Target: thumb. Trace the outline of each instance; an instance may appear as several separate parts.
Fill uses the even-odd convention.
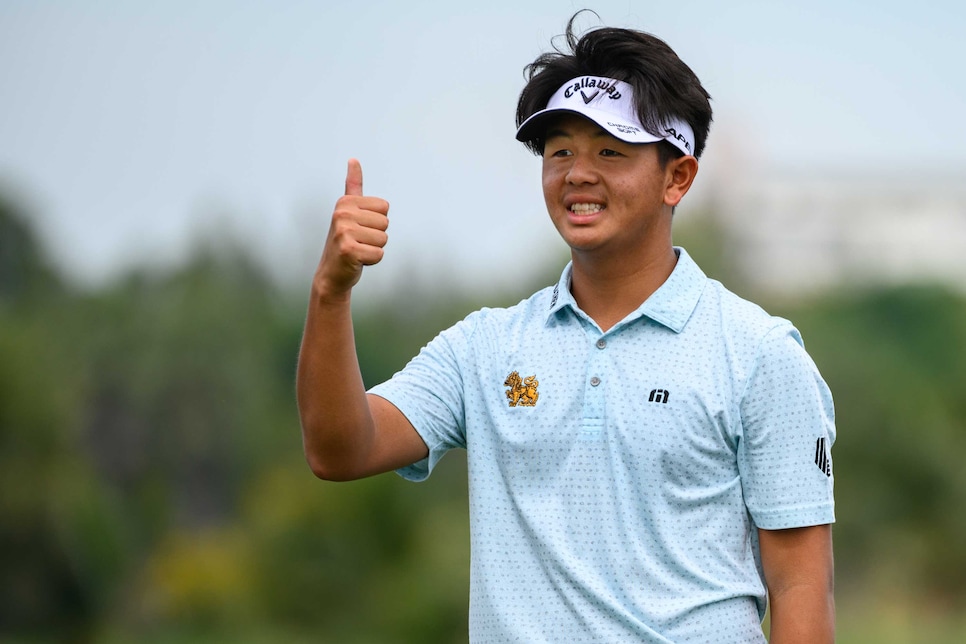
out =
[[[359,161],[355,159],[350,159],[348,163],[347,173],[345,183],[345,195],[359,196],[363,196],[363,177],[361,165]]]

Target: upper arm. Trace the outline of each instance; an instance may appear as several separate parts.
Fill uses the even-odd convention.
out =
[[[367,398],[374,425],[373,443],[369,452],[369,456],[357,478],[391,471],[404,467],[423,459],[428,455],[428,449],[425,443],[412,424],[400,410],[386,399],[374,394],[368,394]]]
[[[818,525],[807,527],[758,531],[761,559],[771,605],[772,642],[790,641],[819,642],[834,640],[834,572],[831,525]]]
[[[833,581],[833,554],[831,525],[818,525],[805,527],[776,530],[758,529],[762,565],[770,593],[779,594],[789,587],[801,583],[819,584],[830,589]]]
[[[388,401],[376,395],[366,394],[366,401],[371,422],[364,427],[353,427],[347,436],[330,445],[329,455],[324,461],[318,458],[313,461],[308,451],[310,467],[320,479],[332,481],[351,481],[395,470],[416,462],[426,457],[428,450],[423,440],[403,413]],[[354,443],[347,449],[339,449],[339,444],[344,441]]]
[[[401,411],[388,401],[376,395],[366,393],[366,400],[372,423],[369,430],[356,429],[363,432],[357,436],[365,436],[359,443],[359,449],[344,450],[342,457],[330,457],[323,465],[310,463],[315,474],[321,479],[333,481],[351,481],[395,470],[412,464],[425,458],[429,449],[412,424]],[[346,456],[355,453],[354,457]]]

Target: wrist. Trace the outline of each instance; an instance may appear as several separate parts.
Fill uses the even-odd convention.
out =
[[[351,296],[352,286],[340,287],[334,285],[317,275],[313,282],[311,296],[312,301],[317,304],[326,307],[335,307],[348,306],[351,301]]]

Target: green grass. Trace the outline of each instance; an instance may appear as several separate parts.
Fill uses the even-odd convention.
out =
[[[921,598],[901,598],[871,602],[853,599],[840,599],[837,603],[837,643],[844,644],[960,644],[966,641],[966,615],[962,609],[944,605],[940,600],[929,603]]]

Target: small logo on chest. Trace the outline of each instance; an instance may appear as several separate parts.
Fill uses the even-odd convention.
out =
[[[662,389],[655,389],[650,392],[648,402],[657,403],[667,404],[669,397],[669,391]]]
[[[539,396],[538,390],[537,390],[539,383],[535,375],[522,378],[517,371],[513,371],[505,380],[504,385],[510,388],[505,392],[510,407],[515,407],[520,406],[527,407],[531,407],[535,406]]]

